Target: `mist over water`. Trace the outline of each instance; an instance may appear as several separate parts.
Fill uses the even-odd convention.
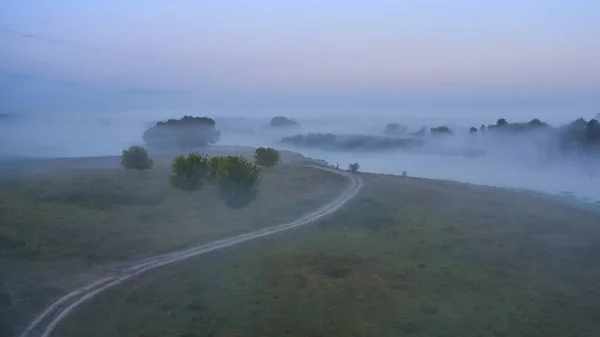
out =
[[[342,169],[352,162],[360,162],[360,171],[391,174],[400,174],[405,170],[409,176],[443,179],[501,187],[530,189],[553,194],[569,195],[588,202],[600,202],[600,167],[597,159],[584,156],[565,157],[556,153],[555,135],[547,132],[534,132],[516,136],[496,137],[481,133],[468,135],[468,127],[495,123],[495,118],[443,118],[404,116],[375,116],[366,114],[362,117],[339,117],[323,115],[296,119],[302,125],[295,129],[275,129],[267,127],[271,117],[257,118],[238,118],[213,116],[221,133],[221,139],[216,145],[269,146],[299,152],[308,157],[324,160],[333,165],[339,164]],[[153,113],[133,112],[118,114],[72,114],[45,116],[37,115],[23,116],[0,124],[0,158],[9,158],[17,156],[38,157],[81,157],[119,155],[123,149],[132,145],[143,145],[142,132],[157,121],[172,118],[179,118],[188,113],[178,111]],[[410,131],[416,131],[423,125],[430,127],[446,124],[452,128],[454,135],[429,141],[420,149],[373,151],[335,151],[312,148],[300,148],[281,143],[282,137],[313,132],[383,136],[383,129],[388,122],[398,122],[408,127]],[[486,151],[482,156],[466,156],[458,154],[465,150],[475,150]],[[560,122],[577,119],[580,115],[570,118],[561,118]],[[588,119],[595,116],[580,116]]]

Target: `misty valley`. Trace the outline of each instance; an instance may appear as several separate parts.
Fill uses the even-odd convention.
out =
[[[280,336],[284,333],[349,336],[360,330],[370,336],[403,335],[440,336],[440,328],[454,335],[525,336],[562,336],[572,332],[600,331],[593,317],[599,311],[593,290],[597,285],[595,240],[600,237],[599,157],[600,128],[596,119],[581,119],[555,127],[537,119],[517,124],[500,117],[494,124],[476,126],[378,120],[342,119],[312,120],[280,116],[260,119],[182,115],[136,117],[13,116],[0,119],[1,150],[0,159],[0,334],[10,336],[236,336]],[[497,317],[523,317],[507,321]]]
[[[502,187],[532,190],[575,197],[588,202],[600,202],[600,190],[594,187],[600,184],[599,126],[596,118],[585,119],[581,118],[564,125],[550,125],[537,119],[526,122],[508,122],[502,117],[492,124],[466,124],[427,126],[414,121],[402,124],[402,118],[392,121],[383,118],[357,119],[312,119],[305,121],[281,116],[270,119],[218,117],[211,118],[213,134],[207,136],[206,142],[221,145],[268,146],[300,152],[311,158],[323,160],[330,164],[345,167],[352,162],[360,162],[362,170],[375,173],[398,174],[405,171],[416,177],[446,179]],[[116,155],[129,144],[147,145],[158,151],[171,147],[193,149],[195,144],[165,143],[159,139],[176,139],[169,136],[168,123],[182,118],[177,116],[157,124],[165,123],[163,130],[153,127],[156,121],[148,118],[116,117],[108,118],[80,117],[76,119],[36,116],[6,116],[0,125],[2,146],[0,157],[4,159],[35,157],[84,157]],[[176,132],[195,132],[190,125],[190,131]]]

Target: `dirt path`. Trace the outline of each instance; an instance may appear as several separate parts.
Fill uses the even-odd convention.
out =
[[[323,217],[336,211],[355,196],[362,187],[362,180],[357,176],[344,171],[313,165],[305,165],[314,168],[329,171],[347,177],[350,181],[348,187],[336,198],[315,211],[295,221],[219,240],[182,250],[147,258],[132,264],[92,283],[73,291],[58,299],[49,306],[32,321],[20,337],[38,336],[47,337],[53,332],[57,325],[82,304],[105,290],[139,274],[162,266],[244,242],[311,223]],[[286,159],[282,162],[289,163]]]

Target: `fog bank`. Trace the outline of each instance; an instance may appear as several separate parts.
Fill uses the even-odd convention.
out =
[[[361,171],[378,173],[401,174],[404,170],[411,176],[442,179],[503,187],[531,189],[543,192],[573,196],[589,202],[600,202],[600,168],[597,158],[577,154],[567,158],[554,150],[554,134],[541,132],[508,137],[494,137],[481,133],[474,135],[468,134],[468,127],[496,122],[495,120],[459,119],[460,120],[408,117],[382,117],[367,116],[351,118],[328,117],[297,119],[301,127],[276,129],[268,127],[270,118],[250,118],[214,117],[221,135],[218,145],[268,146],[300,152],[306,156],[325,160],[333,165],[338,164],[345,169],[350,162],[359,162]],[[117,155],[125,148],[132,145],[143,145],[142,132],[158,120],[183,117],[182,111],[170,113],[106,115],[77,114],[56,116],[24,116],[2,121],[0,125],[0,158],[4,159],[19,156],[48,157],[77,157]],[[384,136],[383,129],[388,122],[399,122],[414,132],[424,125],[431,127],[446,124],[452,128],[454,136],[427,138],[426,145],[419,149],[375,151],[331,151],[315,148],[301,148],[280,143],[282,137],[313,132]],[[465,149],[483,151],[481,156],[464,156],[459,154]]]

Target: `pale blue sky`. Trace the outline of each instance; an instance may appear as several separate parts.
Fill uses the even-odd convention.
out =
[[[442,95],[513,92],[579,92],[589,94],[600,88],[600,0],[512,0],[494,1],[456,0],[290,1],[95,0],[2,0],[0,6],[0,96],[15,107],[35,97],[77,95],[80,105],[97,104],[105,97],[164,97],[177,102],[194,101],[193,97],[218,96],[228,100],[249,97],[307,94],[313,97],[384,97],[414,93]]]

